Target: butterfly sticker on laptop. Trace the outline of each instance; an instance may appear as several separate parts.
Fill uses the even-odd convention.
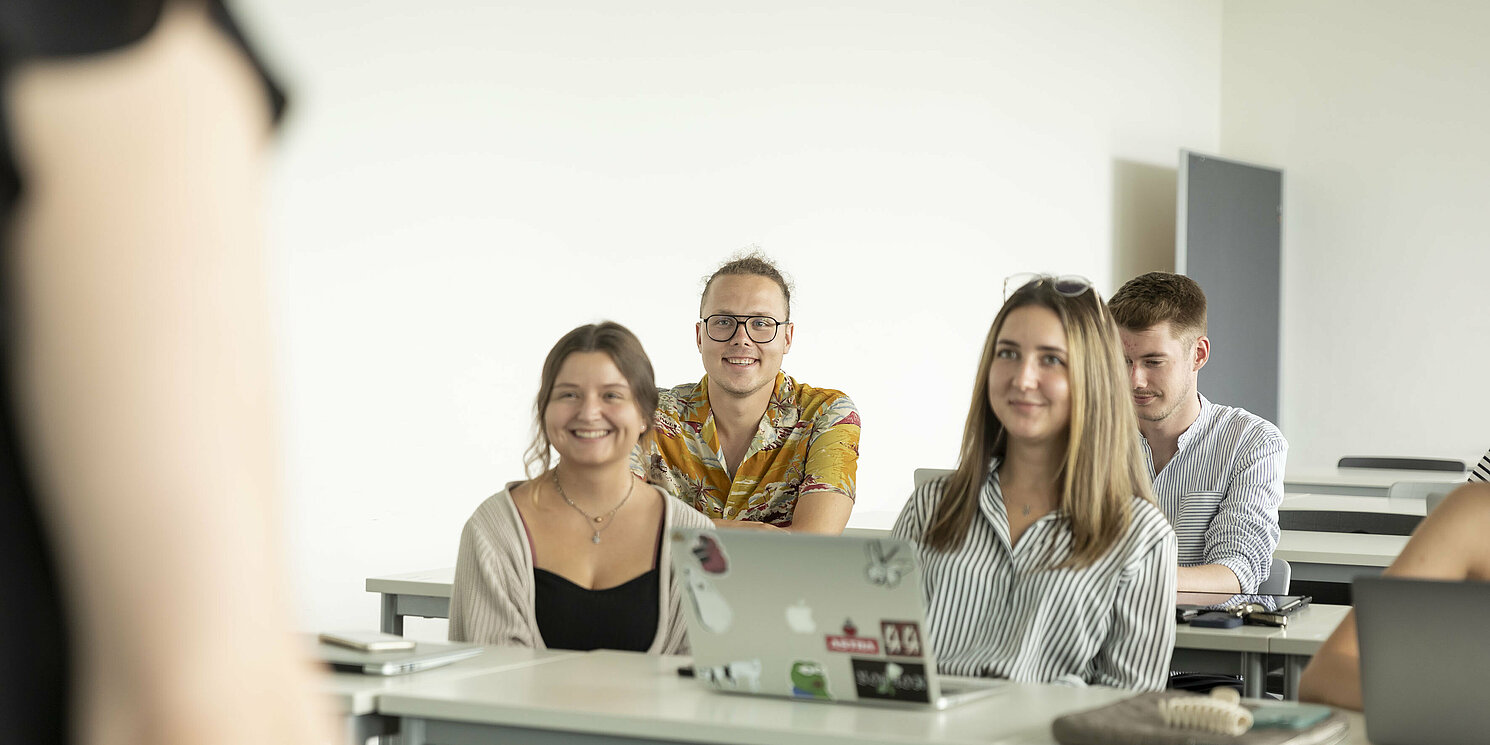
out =
[[[910,557],[902,554],[906,547],[902,544],[888,543],[876,540],[868,543],[865,547],[869,562],[865,569],[866,577],[871,584],[887,588],[896,588],[904,576],[914,570],[914,564]]]

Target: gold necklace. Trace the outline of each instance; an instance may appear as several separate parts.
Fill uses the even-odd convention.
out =
[[[598,544],[602,541],[600,534],[611,526],[615,514],[629,499],[634,489],[636,478],[631,478],[626,495],[617,505],[605,513],[593,516],[586,512],[567,496],[559,480],[556,467],[551,478],[560,496],[567,504],[586,518],[587,523],[598,524],[604,522],[603,526],[596,528],[592,527],[592,543]]]

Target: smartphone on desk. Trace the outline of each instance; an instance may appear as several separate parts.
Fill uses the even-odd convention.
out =
[[[318,636],[319,641],[368,652],[411,650],[416,647],[416,641],[399,636],[380,632],[357,631],[324,632]]]

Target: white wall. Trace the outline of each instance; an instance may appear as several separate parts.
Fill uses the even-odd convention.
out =
[[[452,564],[460,526],[480,500],[520,475],[541,359],[558,336],[575,325],[609,317],[639,333],[665,385],[695,380],[703,374],[691,336],[702,278],[734,250],[757,242],[797,279],[796,340],[785,369],[807,383],[847,390],[864,416],[859,509],[896,510],[910,490],[912,468],[953,464],[978,352],[1007,274],[1035,269],[1087,274],[1107,293],[1129,274],[1172,262],[1174,167],[1180,146],[1212,151],[1219,146],[1220,2],[1075,2],[673,3],[552,2],[444,3],[254,0],[241,9],[295,96],[273,183],[273,245],[279,270],[293,564],[309,627],[369,626],[378,614],[363,577]]]
[[[1490,239],[1486,205],[1490,203],[1490,63],[1483,40],[1490,25],[1490,4],[1479,2],[1406,3],[1387,0],[1252,0],[1226,3],[1223,23],[1222,153],[1285,168],[1283,418],[1292,464],[1330,464],[1343,455],[1394,454],[1478,458],[1490,444],[1490,399],[1483,394],[1490,375]]]

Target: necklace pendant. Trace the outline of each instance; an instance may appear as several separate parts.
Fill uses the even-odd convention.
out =
[[[602,522],[603,520],[603,516],[597,516],[593,518],[592,517],[593,522],[598,523],[597,524]]]
[[[598,532],[592,535],[592,543],[597,544],[601,543],[601,538]]]
[[[1027,504],[1023,506],[1023,515],[1027,516],[1030,514],[1031,510],[1030,506]]]

